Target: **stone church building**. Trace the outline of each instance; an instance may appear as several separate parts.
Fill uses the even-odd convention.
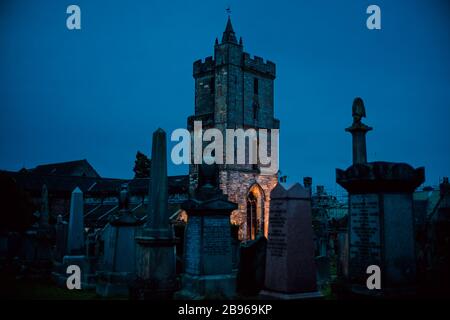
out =
[[[238,41],[229,18],[220,43],[217,39],[214,48],[214,56],[193,63],[193,74],[195,81],[195,114],[188,118],[187,125],[192,132],[194,121],[202,121],[203,129],[216,128],[224,133],[224,129],[279,129],[279,120],[274,118],[274,92],[275,64],[256,56],[252,57],[244,51],[242,39]],[[31,169],[23,169],[18,172],[0,171],[1,181],[12,181],[29,195],[37,211],[40,206],[42,188],[44,184],[48,188],[51,219],[55,221],[59,214],[64,220],[68,220],[71,192],[77,187],[84,193],[84,207],[85,225],[89,228],[102,228],[107,224],[109,217],[119,210],[118,199],[121,185],[127,183],[130,188],[132,212],[140,218],[144,218],[147,211],[149,178],[115,179],[101,177],[86,159],[66,162],[41,165]],[[229,200],[238,204],[238,209],[231,215],[232,223],[239,226],[239,240],[253,240],[258,233],[268,236],[268,224],[270,193],[277,183],[277,174],[267,175],[261,174],[259,164],[238,165],[223,164],[219,166],[219,184],[224,193],[228,195]],[[198,176],[198,165],[190,165],[189,175],[169,177],[169,210],[175,221],[186,221],[186,215],[180,207],[196,187]]]
[[[188,118],[188,129],[193,132],[194,121],[202,121],[202,129],[218,128],[225,138],[225,129],[232,129],[279,129],[279,120],[274,118],[274,94],[275,64],[256,56],[252,57],[244,51],[242,37],[238,42],[229,17],[227,24],[220,43],[217,38],[214,47],[214,57],[210,57],[194,62],[193,69],[193,74],[195,81],[195,114]],[[245,240],[254,239],[258,232],[268,236],[268,224],[270,192],[278,182],[277,174],[267,175],[261,174],[261,164],[224,164],[219,166],[219,184],[224,193],[228,195],[229,200],[238,204],[238,210],[232,213],[232,224],[239,224],[239,238]],[[195,188],[198,171],[198,165],[191,165],[189,174],[191,190]],[[250,143],[246,145],[247,157]],[[269,141],[268,151],[271,146]]]

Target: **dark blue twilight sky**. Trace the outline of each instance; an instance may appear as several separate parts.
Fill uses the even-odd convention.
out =
[[[406,162],[426,168],[427,184],[437,185],[440,177],[450,174],[450,6],[448,1],[381,1],[346,0],[342,1],[235,0],[217,1],[89,1],[85,0],[57,1],[0,0],[0,169],[14,170],[39,164],[87,158],[103,177],[131,178],[136,150],[150,154],[152,132],[160,126],[168,132],[186,125],[186,118],[194,112],[194,83],[192,77],[192,62],[213,54],[214,39],[222,34],[226,21],[225,7],[231,4],[233,25],[237,35],[243,37],[245,51],[277,63],[277,78],[275,84],[275,114],[281,121],[281,170],[293,182],[307,175],[313,177],[314,184],[323,184],[335,191],[335,167],[346,168],[351,162],[351,136],[343,130],[351,123],[351,106],[354,96],[361,96],[365,101],[367,113],[366,123],[375,129],[368,134],[368,161],[380,160]],[[80,5],[82,13],[82,31],[69,31],[66,27],[66,7],[71,4]],[[382,31],[371,31],[366,28],[366,7],[371,4],[380,5],[382,15]],[[187,168],[169,164],[169,174],[186,174]]]

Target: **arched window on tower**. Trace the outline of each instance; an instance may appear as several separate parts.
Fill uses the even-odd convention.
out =
[[[258,231],[257,218],[257,200],[253,192],[250,192],[247,198],[247,236],[248,240],[254,240]]]
[[[246,233],[246,240],[254,240],[258,234],[264,235],[265,224],[264,221],[264,196],[262,188],[258,184],[254,184],[250,189],[247,196],[247,210]]]

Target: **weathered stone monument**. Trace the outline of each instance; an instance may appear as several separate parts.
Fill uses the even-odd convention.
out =
[[[59,287],[65,287],[66,283],[66,279],[65,270],[63,262],[64,256],[66,256],[68,247],[67,238],[68,240],[68,222],[64,221],[61,215],[57,215],[57,221],[55,227],[55,244],[53,252],[53,263],[52,278]]]
[[[142,221],[135,217],[129,209],[129,189],[128,184],[122,184],[119,196],[119,211],[117,215],[112,216],[109,223],[104,232],[104,257],[102,269],[96,273],[97,282],[96,287],[97,294],[104,296],[129,296],[129,291],[131,283],[135,280],[136,274],[136,247],[135,236],[137,227],[141,225]]]
[[[61,262],[67,251],[68,225],[66,221],[64,221],[61,215],[57,215],[57,221],[55,227],[55,237],[54,260]]]
[[[73,191],[71,197],[70,213],[68,230],[67,247],[67,255],[63,257],[63,263],[64,269],[71,265],[75,265],[79,267],[81,271],[81,275],[82,289],[90,286],[88,283],[90,279],[90,266],[87,258],[85,254],[84,217],[84,208],[83,193],[77,186]],[[67,278],[65,270],[61,270],[62,278]]]
[[[69,218],[68,241],[68,255],[84,255],[85,246],[84,227],[84,210],[83,193],[78,187],[73,190],[71,197],[70,214]]]
[[[366,138],[366,133],[374,129],[362,123],[361,119],[366,116],[364,104],[362,98],[356,97],[353,103],[352,110],[352,116],[354,120],[352,125],[344,130],[352,134],[352,146],[353,164],[362,164],[367,163]]]
[[[339,232],[337,236],[338,244],[338,253],[336,269],[338,278],[342,280],[344,280],[348,278],[348,252],[349,248],[348,241],[348,232]]]
[[[241,243],[240,248],[239,270],[237,277],[237,289],[240,294],[248,296],[256,296],[264,288],[266,256],[267,248],[267,240],[265,236],[261,234],[258,234],[255,240],[251,240]]]
[[[49,200],[48,189],[46,185],[44,183],[42,190],[42,201],[40,213],[39,224],[39,228],[42,229],[48,229],[49,227]]]
[[[416,169],[405,163],[379,162],[367,162],[366,152],[365,133],[372,129],[361,122],[361,118],[365,116],[365,109],[362,99],[356,98],[353,104],[353,125],[345,130],[352,134],[353,140],[353,165],[345,170],[336,169],[336,182],[349,192],[349,219],[348,236],[349,240],[348,273],[348,283],[351,290],[358,293],[384,294],[397,293],[402,294],[413,290],[416,278],[416,271],[413,220],[413,202],[412,193],[424,180],[424,167]],[[369,265],[378,265],[381,270],[381,290],[368,290],[366,283],[369,276],[366,272]]]
[[[267,245],[266,267],[265,274],[265,289],[260,293],[261,297],[276,299],[290,299],[317,298],[322,296],[317,290],[316,275],[316,269],[314,257],[314,246],[311,211],[311,197],[310,190],[297,183],[287,190],[280,183],[272,190],[271,195],[269,226],[269,235]]]
[[[166,134],[163,129],[158,129],[153,133],[152,150],[152,159],[151,174],[149,194],[150,204],[148,210],[147,221],[143,228],[139,230],[136,240],[138,245],[137,250],[136,262],[138,283],[144,285],[139,289],[141,298],[171,298],[176,288],[176,255],[175,248],[176,242],[173,227],[170,223],[168,208],[168,185],[166,151]]]
[[[37,223],[35,224],[26,232],[24,242],[24,254],[25,262],[34,274],[39,274],[43,275],[51,272],[52,248],[52,241],[54,237],[53,229],[49,226],[49,203],[47,186],[44,184],[42,188],[41,205],[39,212],[37,213],[39,218]]]
[[[178,292],[176,298],[181,299],[221,299],[234,297],[236,292],[236,275],[233,271],[232,243],[230,217],[232,211],[237,209],[237,205],[229,201],[219,188],[217,183],[218,175],[217,167],[213,165],[201,165],[199,179],[199,185],[193,198],[185,202],[182,207],[188,213],[188,221],[185,234],[184,272],[182,276],[182,290]]]

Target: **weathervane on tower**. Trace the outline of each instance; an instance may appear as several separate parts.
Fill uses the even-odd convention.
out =
[[[226,10],[227,13],[229,18],[231,15],[231,8],[229,4],[226,9]]]

